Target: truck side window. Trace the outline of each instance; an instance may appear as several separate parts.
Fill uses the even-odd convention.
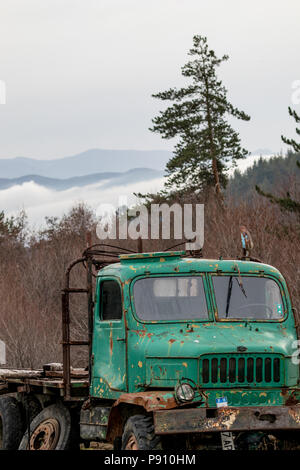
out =
[[[100,319],[104,320],[118,320],[122,319],[122,310],[121,291],[118,282],[111,280],[101,281],[100,290]]]

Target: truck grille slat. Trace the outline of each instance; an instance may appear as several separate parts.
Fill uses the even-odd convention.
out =
[[[212,356],[208,355],[202,358],[200,364],[200,377],[203,384],[215,386],[219,384],[230,386],[234,385],[249,384],[261,386],[275,383],[278,385],[282,382],[283,374],[280,358],[268,355],[263,356],[249,355],[237,355],[227,354],[229,355]]]
[[[248,358],[247,361],[247,382],[253,382],[254,378],[254,359],[252,358]]]
[[[274,378],[273,378],[275,382],[279,382],[280,380],[280,362],[279,358],[275,358],[274,361],[274,366],[273,370]]]
[[[263,373],[262,375],[263,370],[262,369],[263,363],[261,358],[257,358],[256,361],[256,382],[260,383],[261,381],[262,383]]]

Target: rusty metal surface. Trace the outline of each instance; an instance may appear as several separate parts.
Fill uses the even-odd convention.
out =
[[[65,274],[65,286],[62,292],[62,336],[63,358],[63,378],[65,398],[68,399],[71,397],[71,377],[70,342],[70,293],[80,292],[84,289],[78,288],[79,289],[74,288],[70,289],[70,274],[73,268],[79,264],[85,262],[87,258],[83,257],[76,260],[71,263],[68,267]]]
[[[213,410],[209,409],[210,413],[214,413],[215,417],[207,417],[207,409],[201,408],[180,410],[158,411],[154,411],[154,425],[156,434],[167,434],[205,432],[239,431],[262,430],[300,430],[300,405],[295,406],[256,407],[232,408],[225,408]]]
[[[152,391],[154,392],[143,392],[123,394],[116,400],[113,406],[116,407],[120,404],[125,403],[140,406],[144,408],[147,412],[164,409],[168,410],[179,406],[176,402],[173,392]]]
[[[173,392],[169,391],[152,391],[148,392],[126,393],[121,395],[114,403],[110,412],[107,430],[107,434],[106,438],[109,442],[113,442],[115,438],[122,435],[123,428],[122,425],[122,415],[120,412],[120,405],[124,404],[143,407],[147,412],[151,412],[159,410],[171,410],[179,406],[175,399]]]
[[[85,370],[81,370],[75,371],[77,370],[71,370],[71,379],[74,378],[84,378],[88,379],[89,375],[89,372]],[[63,371],[46,371],[45,374],[46,378],[62,378],[63,376]],[[72,379],[71,382],[72,384]]]
[[[0,382],[0,396],[7,393],[37,393],[54,394],[64,397],[64,385],[62,379],[46,378],[37,379],[35,378],[30,379],[26,378],[9,378],[4,382]],[[81,379],[72,379],[71,381],[72,401],[82,401],[87,399],[89,388],[89,379]]]
[[[55,450],[60,434],[60,426],[58,420],[52,418],[48,418],[48,419],[39,424],[39,425],[34,431],[31,436],[29,446],[29,450]]]
[[[106,436],[109,416],[111,407],[100,406],[90,407],[86,407],[82,406],[80,414],[80,435],[82,439],[89,441],[101,441],[105,440]]]

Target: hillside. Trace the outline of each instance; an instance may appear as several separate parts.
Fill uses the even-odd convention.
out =
[[[265,191],[269,191],[274,192],[283,190],[287,191],[290,187],[291,184],[300,184],[300,172],[296,165],[296,161],[300,159],[300,154],[294,154],[290,153],[286,156],[277,156],[267,160],[261,158],[250,167],[243,173],[237,170],[235,172],[232,178],[230,178],[227,189],[227,194],[237,198],[243,197],[241,198],[251,197],[255,192],[255,185],[259,186]]]

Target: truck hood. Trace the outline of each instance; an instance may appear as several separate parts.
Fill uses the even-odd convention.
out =
[[[275,384],[279,387],[285,385],[296,385],[299,375],[298,370],[299,366],[293,364],[290,358],[295,351],[292,347],[293,343],[296,339],[296,330],[291,325],[287,328],[285,323],[233,322],[181,324],[149,324],[138,330],[130,330],[129,339],[132,345],[129,362],[131,370],[137,384],[145,384],[149,387],[174,387],[179,379],[187,378],[199,384],[203,382],[202,361],[213,360],[214,356],[218,358],[242,357],[247,358],[252,357],[280,361],[280,380]],[[235,379],[236,384],[227,383],[226,387],[242,387]],[[268,386],[267,380],[260,386]],[[217,387],[221,384],[213,383]],[[256,382],[252,380],[254,387]]]
[[[146,341],[140,341],[140,345],[144,350],[144,357],[169,357],[180,357],[197,358],[204,354],[214,353],[216,354],[240,352],[251,353],[272,353],[281,354],[285,356],[291,356],[294,351],[292,348],[292,343],[296,338],[296,332],[285,327],[283,323],[257,323],[221,322],[219,323],[191,324],[180,327],[175,327],[168,325],[168,329],[162,332],[156,333],[154,328],[146,336]]]

